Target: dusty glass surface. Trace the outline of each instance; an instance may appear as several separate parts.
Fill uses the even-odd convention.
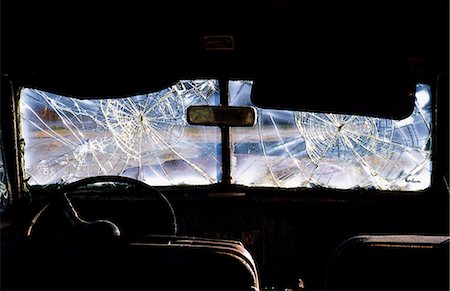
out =
[[[83,99],[71,98],[27,88],[22,89],[20,95],[20,113],[23,137],[25,141],[25,171],[30,185],[72,182],[87,177],[102,175],[117,175],[131,177],[152,185],[200,185],[218,183],[222,178],[221,161],[221,142],[220,129],[215,127],[190,126],[186,121],[186,110],[189,105],[219,105],[218,83],[214,80],[185,80],[159,92],[117,99]]]
[[[318,186],[337,189],[371,189],[405,191],[426,189],[430,186],[431,174],[431,108],[430,87],[419,83],[416,88],[415,110],[408,118],[398,121],[371,117],[261,109],[257,109],[257,124],[251,128],[231,128],[232,152],[232,167],[231,172],[233,183],[248,186],[260,186],[290,188],[299,187],[313,187]],[[231,81],[230,86],[230,106],[251,105],[250,94],[252,83],[248,81]]]

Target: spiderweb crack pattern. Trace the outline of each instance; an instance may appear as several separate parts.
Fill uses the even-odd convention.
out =
[[[430,89],[427,85],[417,84],[415,108],[411,116],[399,121],[372,117],[338,114],[287,111],[281,110],[258,109],[258,123],[252,130],[232,129],[234,163],[232,174],[235,183],[250,186],[287,187],[312,187],[319,186],[327,188],[348,189],[368,189],[373,188],[381,190],[422,190],[429,187],[431,175],[431,114]],[[232,105],[251,105],[250,94],[251,83],[236,81],[230,84],[230,101]]]
[[[24,138],[26,143],[25,152],[26,172],[30,179],[29,184],[44,184],[70,182],[86,177],[101,175],[119,175],[133,177],[153,185],[190,184],[205,184],[216,183],[220,177],[220,158],[215,140],[220,140],[220,130],[216,128],[191,128],[186,121],[186,108],[191,105],[217,105],[219,98],[217,82],[213,80],[190,80],[181,82],[158,92],[118,99],[78,99],[61,96],[34,89],[22,89],[20,103]],[[180,169],[184,169],[185,175],[180,177]]]

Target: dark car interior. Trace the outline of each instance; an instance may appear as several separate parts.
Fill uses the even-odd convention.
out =
[[[0,127],[1,163],[0,174],[1,290],[449,290],[449,2],[445,0],[357,0],[101,1],[43,1],[1,0],[1,70]]]

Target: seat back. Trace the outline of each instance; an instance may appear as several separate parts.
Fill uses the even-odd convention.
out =
[[[403,235],[362,235],[350,238],[341,244],[337,249],[329,265],[327,277],[325,284],[325,290],[366,290],[370,289],[387,290],[448,290],[449,286],[449,236]]]
[[[87,239],[63,237],[46,238],[31,237],[15,245],[15,250],[2,270],[2,288],[11,289],[42,289],[65,290],[69,289],[94,290],[145,290],[259,290],[259,280],[255,264],[251,255],[239,241],[224,241],[183,237],[151,236],[139,238],[92,238]]]

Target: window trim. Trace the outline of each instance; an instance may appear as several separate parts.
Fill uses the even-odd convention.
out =
[[[245,193],[260,192],[268,192],[265,194],[268,199],[276,199],[273,197],[288,195],[287,199],[302,200],[348,201],[364,199],[381,199],[394,196],[403,197],[413,197],[422,196],[434,191],[436,181],[433,166],[432,170],[430,187],[424,190],[412,191],[393,191],[370,189],[351,189],[345,190],[329,188],[316,187],[310,188],[296,187],[290,188],[251,186],[240,185],[231,183],[231,166],[224,168],[225,162],[230,164],[232,145],[228,126],[221,126],[222,146],[222,181],[211,185],[184,185],[154,186],[171,197],[175,195],[169,193],[183,191],[189,199],[195,199],[194,197],[201,199],[207,194],[196,194],[201,189],[205,189],[207,193],[240,191]],[[24,175],[23,141],[20,134],[20,112],[19,107],[20,93],[23,88],[32,88],[22,85],[15,92],[12,104],[14,118],[12,122],[16,139],[15,138],[16,158],[17,162],[16,171],[18,180],[17,187],[17,195],[19,199],[23,195],[31,199],[31,192],[42,192],[43,189],[53,185],[28,185]],[[220,105],[226,107],[229,103],[229,81],[252,80],[247,78],[220,78],[216,79],[219,83]],[[425,84],[430,86],[432,114],[432,137],[436,136],[436,94],[431,85]],[[432,153],[435,152],[436,143],[432,142]],[[431,154],[431,161],[434,166],[434,154]],[[11,191],[12,196],[16,196],[15,191]],[[191,78],[194,79],[206,79],[204,78]]]

